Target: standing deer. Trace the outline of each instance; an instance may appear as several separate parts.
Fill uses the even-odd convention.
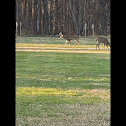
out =
[[[96,48],[97,50],[97,45],[100,51],[99,44],[102,43],[104,44],[104,48],[105,48],[105,44],[109,50],[108,45],[111,47],[111,44],[110,43],[106,38],[102,37],[97,37],[96,40],[97,41]]]
[[[66,40],[65,45],[66,45],[69,40],[70,44],[71,44],[71,40],[75,40],[78,44],[79,46],[79,40],[78,42],[79,36],[75,34],[73,35],[63,35],[61,31],[60,34],[59,32],[60,38],[64,38]]]

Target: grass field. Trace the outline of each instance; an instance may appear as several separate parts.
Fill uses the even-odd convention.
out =
[[[71,41],[72,45],[64,45],[65,41],[66,40],[55,37],[17,37],[16,40],[16,126],[73,126],[110,126],[110,50],[104,49],[102,45],[100,45],[100,50],[95,50],[96,44],[95,38],[85,38],[81,37],[79,40],[81,45],[75,45],[76,41]]]

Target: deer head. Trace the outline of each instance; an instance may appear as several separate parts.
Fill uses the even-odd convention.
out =
[[[62,32],[59,33],[61,39],[63,36]]]

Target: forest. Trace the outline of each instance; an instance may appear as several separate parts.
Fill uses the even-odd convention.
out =
[[[56,35],[60,33],[58,32],[62,32],[65,34],[71,34],[75,33],[79,35],[84,36],[86,31],[86,33],[87,37],[92,35],[92,28],[94,24],[94,32],[95,36],[98,35],[102,35],[106,36],[111,34],[110,20],[111,14],[111,1],[109,0],[16,0],[15,3],[16,4],[15,9],[15,19],[18,24],[18,36],[20,33],[20,28],[21,30],[22,36],[39,36],[52,35]]]

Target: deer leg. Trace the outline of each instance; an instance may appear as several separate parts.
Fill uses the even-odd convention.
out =
[[[99,48],[99,44],[100,44],[97,40],[96,49],[97,51],[97,46]],[[101,49],[99,49],[99,50],[100,50]]]
[[[79,45],[79,41],[77,40],[78,45]]]
[[[78,41],[76,40],[75,40],[76,42]],[[77,44],[78,43],[74,44],[77,45]]]
[[[96,47],[96,51],[98,46],[98,48],[99,48],[99,44],[97,42]],[[101,49],[99,49],[99,50],[100,50]]]
[[[104,44],[104,50],[105,48],[105,42]]]
[[[67,40],[66,39],[65,46],[67,44]]]
[[[106,45],[108,49],[109,51],[108,45]]]
[[[71,46],[71,41],[69,41],[70,43]]]
[[[76,40],[77,44],[76,42],[76,46],[78,44],[79,46],[79,42],[80,41]]]
[[[99,45],[98,43],[98,47],[100,51]]]

